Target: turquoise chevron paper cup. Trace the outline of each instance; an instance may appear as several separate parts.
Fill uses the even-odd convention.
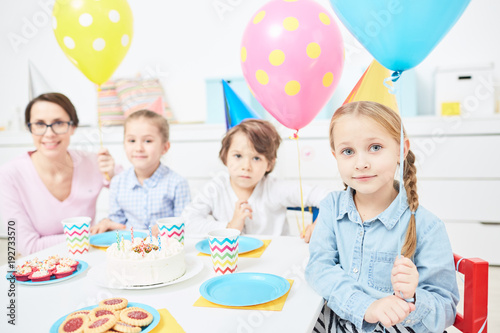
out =
[[[214,270],[217,275],[221,275],[235,272],[237,268],[238,254],[238,238],[240,234],[240,231],[236,229],[227,229],[216,230],[208,233],[209,238],[208,239],[211,252],[211,256]]]
[[[178,241],[184,245],[185,227],[184,220],[180,217],[169,217],[167,218],[163,218],[156,221],[158,225],[159,229],[159,233],[161,237],[168,237],[169,239],[173,239]]]
[[[82,254],[89,251],[90,243],[89,241],[90,223],[92,219],[89,217],[75,217],[62,220],[63,227],[66,238],[66,242],[69,253],[73,255]]]

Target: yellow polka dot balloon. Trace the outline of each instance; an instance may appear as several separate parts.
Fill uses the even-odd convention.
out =
[[[307,125],[319,112],[329,100],[339,81],[344,63],[344,50],[342,38],[338,27],[327,10],[312,0],[272,0],[258,10],[248,23],[243,36],[241,48],[241,64],[246,81],[257,99],[270,114],[286,127],[297,130]]]
[[[99,85],[108,80],[122,61],[130,47],[133,35],[133,21],[132,12],[126,0],[67,0],[65,1],[56,1],[53,10],[53,31],[60,47],[69,59],[89,80]]]

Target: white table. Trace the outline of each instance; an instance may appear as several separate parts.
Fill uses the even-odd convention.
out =
[[[154,289],[136,290],[126,290],[110,289],[98,286],[87,275],[88,271],[66,281],[47,285],[33,286],[16,284],[16,326],[9,325],[6,306],[9,301],[8,293],[9,283],[4,277],[0,279],[0,292],[3,311],[0,324],[0,332],[47,332],[54,322],[62,316],[83,307],[97,304],[100,300],[111,297],[126,297],[129,301],[147,304],[157,309],[166,308],[183,328],[187,332],[239,332],[311,332],[323,303],[322,298],[314,292],[304,279],[304,272],[309,256],[308,245],[299,237],[275,237],[260,258],[238,258],[238,272],[255,272],[270,273],[295,280],[282,311],[262,311],[197,307],[192,306],[200,296],[199,288],[202,283],[215,275],[212,270],[210,257],[195,257],[203,261],[203,268],[200,273],[188,280],[175,284]],[[101,264],[105,261],[105,252],[92,247],[90,253],[76,257],[89,263],[89,268]],[[68,256],[64,243],[23,258],[22,261],[35,257],[42,259],[52,255]],[[198,253],[194,247],[200,238],[186,238],[186,255],[194,256]],[[0,268],[1,276],[6,277],[7,264]],[[264,236],[258,238],[272,239]]]

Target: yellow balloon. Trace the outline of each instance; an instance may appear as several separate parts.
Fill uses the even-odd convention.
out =
[[[69,59],[89,80],[99,85],[108,80],[117,68],[125,56],[130,46],[133,35],[133,21],[132,12],[126,0],[67,0],[63,1],[56,1],[53,10],[53,28],[58,44]]]

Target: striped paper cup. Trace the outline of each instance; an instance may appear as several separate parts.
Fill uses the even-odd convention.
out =
[[[209,238],[208,239],[211,252],[211,256],[214,270],[217,275],[222,275],[228,273],[233,273],[237,270],[238,250],[238,238],[240,234],[240,231],[236,229],[229,229],[216,230],[208,233]]]
[[[163,218],[156,221],[158,225],[159,229],[159,233],[161,237],[167,237],[170,239],[174,239],[178,241],[184,245],[185,224],[181,217],[170,217],[166,218]]]
[[[66,243],[70,254],[74,255],[78,254],[82,254],[89,251],[90,244],[89,241],[90,226],[91,218],[89,217],[75,217],[62,220],[63,227],[66,238]]]

